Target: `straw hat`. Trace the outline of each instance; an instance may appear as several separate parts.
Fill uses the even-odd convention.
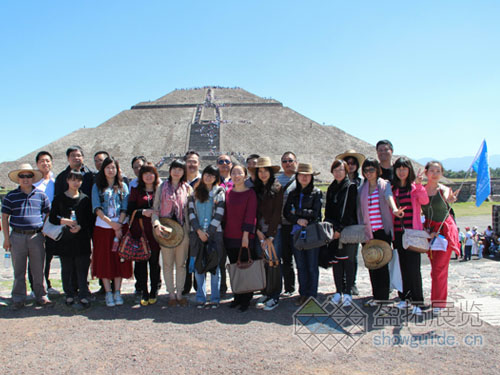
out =
[[[8,173],[8,176],[11,181],[15,183],[19,183],[18,175],[22,172],[26,172],[34,174],[33,181],[31,182],[35,183],[42,179],[43,178],[43,174],[38,170],[33,169],[33,167],[28,163],[24,163],[20,165],[19,169],[14,170]]]
[[[345,160],[345,158],[349,157],[353,157],[357,159],[359,167],[361,167],[362,164],[366,158],[363,154],[357,153],[355,150],[351,149],[350,149],[336,156],[335,159]]]
[[[365,244],[362,249],[362,254],[365,266],[371,270],[375,270],[380,268],[384,266],[389,263],[392,258],[392,249],[390,245],[386,242],[381,240],[373,239]]]
[[[172,219],[168,218],[159,218],[160,223],[164,226],[171,230],[170,234],[162,236],[158,236],[154,230],[153,233],[156,240],[161,246],[169,248],[173,248],[178,246],[182,241],[184,237],[184,231],[182,226],[176,221]]]
[[[252,172],[252,173],[258,168],[264,168],[268,167],[272,169],[274,173],[276,173],[280,171],[280,166],[274,165],[272,165],[271,159],[268,157],[260,157],[257,159],[257,163],[255,167],[248,168],[248,170]]]
[[[298,164],[297,173],[300,174],[309,174],[315,176],[320,174],[320,172],[316,171],[313,170],[312,164],[308,163],[300,163]]]

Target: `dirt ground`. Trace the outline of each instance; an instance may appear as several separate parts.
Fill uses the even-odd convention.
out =
[[[267,312],[252,307],[243,314],[228,308],[230,299],[224,300],[218,310],[199,310],[194,307],[194,293],[190,294],[190,306],[169,308],[164,293],[155,306],[140,307],[132,293],[133,281],[125,282],[125,306],[107,309],[102,298],[98,298],[88,310],[81,311],[65,305],[62,296],[52,297],[56,304],[53,308],[38,308],[32,304],[20,311],[13,311],[8,306],[9,288],[5,284],[0,292],[0,374],[188,374],[192,373],[231,374],[296,374],[470,374],[500,374],[500,328],[476,317],[473,308],[455,305],[437,318],[428,311],[421,319],[408,322],[404,316],[394,313],[394,308],[386,315],[379,315],[375,309],[361,306],[371,293],[369,278],[365,267],[360,263],[358,283],[361,295],[355,298],[356,309],[363,319],[356,321],[347,320],[342,323],[343,329],[352,330],[350,336],[335,330],[324,330],[326,321],[320,324],[303,326],[298,319],[300,313],[292,298],[283,298],[275,310]],[[499,262],[483,259],[464,263],[453,261],[450,265],[450,301],[460,301],[486,296],[493,302],[498,301]],[[321,306],[334,290],[331,270],[321,270],[318,301]],[[429,300],[429,262],[422,258],[422,270],[425,299]],[[386,318],[400,317],[397,322]],[[341,343],[351,348],[346,350]]]

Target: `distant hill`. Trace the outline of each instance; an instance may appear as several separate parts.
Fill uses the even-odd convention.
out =
[[[470,166],[473,160],[474,156],[463,156],[465,157],[451,158],[439,160],[443,163],[445,169],[454,171],[467,170]],[[500,168],[500,155],[489,155],[489,162],[490,168]],[[416,159],[417,162],[423,165],[432,160],[437,160],[434,158],[425,157],[427,158]]]

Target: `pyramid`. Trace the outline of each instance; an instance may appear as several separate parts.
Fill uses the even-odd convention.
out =
[[[332,177],[329,171],[334,156],[348,149],[353,149],[368,156],[376,156],[374,146],[334,126],[322,125],[285,106],[277,100],[259,97],[240,88],[203,87],[192,89],[177,89],[154,101],[141,102],[119,113],[95,128],[81,128],[14,161],[0,163],[0,185],[11,189],[14,185],[7,177],[8,171],[15,168],[22,162],[34,164],[35,154],[41,150],[48,150],[54,157],[54,173],[58,173],[67,166],[66,148],[77,143],[84,149],[85,163],[93,168],[93,154],[99,150],[106,150],[119,161],[125,175],[134,176],[129,162],[136,155],[144,155],[147,159],[157,163],[163,175],[171,160],[184,154],[190,148],[200,152],[203,164],[213,163],[218,153],[230,153],[235,161],[244,162],[246,156],[253,153],[270,157],[274,163],[279,164],[282,153],[289,150],[295,152],[300,162],[308,162],[321,172],[320,180],[331,181]]]

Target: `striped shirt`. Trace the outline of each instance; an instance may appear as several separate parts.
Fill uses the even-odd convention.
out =
[[[383,225],[380,208],[379,199],[379,193],[377,188],[368,196],[369,203],[368,201],[368,207],[370,223],[373,232],[378,230],[383,229]]]
[[[394,191],[395,198],[397,203],[399,207],[405,207],[404,215],[402,219],[395,217],[394,222],[394,230],[399,232],[403,231],[402,225],[404,228],[413,229],[413,212],[412,208],[410,190],[405,187],[404,188],[400,187]]]
[[[49,213],[51,208],[51,204],[49,199],[45,193],[33,187],[33,190],[28,194],[24,193],[18,186],[18,188],[8,193],[3,200],[2,213],[10,215],[10,227],[22,230],[37,230],[42,228],[43,224],[43,215]]]

